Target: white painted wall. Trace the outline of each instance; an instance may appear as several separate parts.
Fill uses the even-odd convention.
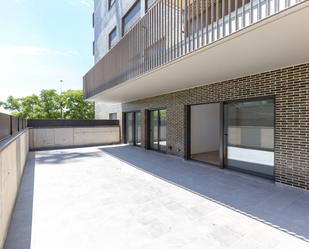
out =
[[[220,140],[220,104],[215,103],[217,104],[197,105],[191,107],[191,154],[194,154],[204,152],[214,151],[219,150]]]

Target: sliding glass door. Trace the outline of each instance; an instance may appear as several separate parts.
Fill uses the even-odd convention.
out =
[[[225,159],[225,166],[243,171],[247,171],[252,173],[269,177],[273,177],[274,171],[274,99],[266,99],[264,100],[260,100],[246,101],[226,103],[224,109]]]
[[[166,109],[162,109],[158,110],[154,110],[150,111],[150,121],[149,119],[150,125],[150,133],[149,131],[150,139],[150,148],[156,150],[165,152],[166,150],[167,145],[166,140],[167,136],[166,127]]]
[[[125,129],[126,133],[125,135],[126,139],[126,143],[129,144],[140,146],[141,144],[141,112],[127,112],[125,115]]]
[[[141,146],[141,112],[135,112],[134,132],[135,136],[135,145],[140,146]]]
[[[134,129],[133,131],[134,127],[133,125],[134,117],[134,113],[132,112],[128,112],[130,113],[126,113],[126,143],[129,144],[133,144],[133,137]]]

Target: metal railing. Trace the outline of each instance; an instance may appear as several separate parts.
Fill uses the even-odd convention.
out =
[[[306,0],[159,0],[115,46],[84,76],[84,94],[85,98],[91,97],[105,90],[125,81],[132,79],[203,47],[242,29],[283,10]]]
[[[112,126],[119,126],[119,120],[98,120],[100,119],[94,120],[61,120],[41,119],[30,119],[27,121],[28,127],[33,128],[52,128],[79,127],[93,127]]]
[[[20,131],[24,130],[27,126],[27,120],[25,119],[19,118],[9,115],[1,113],[0,114],[0,141],[4,140],[17,133]]]

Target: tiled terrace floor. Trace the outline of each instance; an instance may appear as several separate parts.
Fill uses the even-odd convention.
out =
[[[309,192],[283,187],[266,180],[193,162],[186,162],[179,158],[128,146],[114,146],[37,152],[31,154],[24,175],[5,249],[113,249],[117,248],[130,249],[193,249],[208,248],[262,249],[283,248],[294,249],[309,248]]]

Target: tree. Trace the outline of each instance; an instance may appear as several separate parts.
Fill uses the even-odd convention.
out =
[[[62,96],[57,94],[56,90],[42,90],[39,97],[40,98],[40,102],[39,103],[42,116],[38,115],[40,117],[38,118],[51,119],[60,119],[61,117],[61,98]]]
[[[38,96],[34,94],[23,98],[16,98],[9,96],[6,102],[0,102],[0,106],[7,110],[11,111],[11,114],[18,117],[32,119],[61,119],[61,112],[63,109],[63,115],[64,119],[94,119],[94,107],[93,103],[83,100],[83,94],[81,90],[69,90],[59,95],[56,90],[42,90]]]

